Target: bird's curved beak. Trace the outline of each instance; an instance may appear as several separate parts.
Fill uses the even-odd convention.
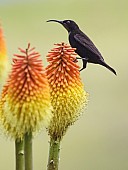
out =
[[[57,20],[49,20],[45,22],[57,22],[63,25],[63,21]]]
[[[46,22],[57,22],[64,26],[65,27],[68,32],[69,30],[69,29],[67,25],[67,24],[60,20],[49,20]]]

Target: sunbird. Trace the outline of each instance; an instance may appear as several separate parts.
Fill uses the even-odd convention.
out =
[[[92,63],[101,65],[105,67],[111,71],[116,75],[116,71],[106,63],[104,59],[99,51],[94,44],[86,34],[82,32],[77,24],[72,20],[64,20],[62,21],[58,20],[49,20],[46,22],[55,22],[59,23],[65,27],[68,32],[69,44],[70,42],[71,47],[76,48],[75,52],[82,58],[76,58],[78,59],[82,59],[83,63],[83,66],[81,70],[79,71],[81,71],[86,68],[87,64],[88,63]]]

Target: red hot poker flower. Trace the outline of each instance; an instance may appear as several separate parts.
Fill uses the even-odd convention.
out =
[[[4,79],[2,78],[5,78],[7,70],[8,70],[8,59],[7,55],[6,46],[3,34],[3,32],[0,24],[0,81]],[[0,84],[1,86],[1,81]]]
[[[2,122],[3,125],[7,133],[12,137],[16,139],[19,138],[23,138],[24,134],[26,133],[38,131],[43,125],[47,125],[49,123],[51,116],[51,107],[50,98],[49,87],[47,79],[45,72],[45,69],[43,68],[42,61],[40,58],[40,54],[39,53],[34,51],[35,48],[30,48],[30,44],[28,44],[28,48],[25,50],[19,48],[19,49],[22,54],[20,55],[16,54],[14,58],[13,59],[12,69],[10,74],[6,85],[4,86],[0,103],[0,114]]]
[[[47,60],[49,64],[46,69],[47,73],[48,81],[49,81],[51,97],[51,101],[53,108],[53,117],[51,121],[50,125],[48,129],[50,137],[55,140],[61,140],[64,135],[66,132],[68,127],[74,123],[78,118],[78,117],[81,113],[87,102],[87,94],[85,90],[81,81],[79,69],[79,67],[75,61],[76,61],[76,56],[75,49],[68,45],[63,43],[59,43],[61,44],[55,44],[57,47],[53,49],[49,52],[47,56]]]

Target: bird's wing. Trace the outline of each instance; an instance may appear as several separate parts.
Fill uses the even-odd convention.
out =
[[[76,41],[77,41],[86,48],[90,51],[103,59],[102,55],[101,54],[96,47],[92,41],[82,32],[75,34],[74,37]]]

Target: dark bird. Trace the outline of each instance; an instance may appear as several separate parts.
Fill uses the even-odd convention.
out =
[[[79,27],[74,21],[70,20],[58,21],[60,20],[49,20],[46,22],[57,22],[64,26],[68,32],[69,36],[69,40],[70,44],[73,48],[76,48],[76,52],[81,58],[78,59],[81,59],[82,57],[83,64],[83,68],[80,71],[86,68],[87,62],[90,63],[99,64],[106,67],[107,68],[111,71],[116,75],[116,71],[105,62],[101,54],[94,44],[89,38],[89,37],[80,30]]]

